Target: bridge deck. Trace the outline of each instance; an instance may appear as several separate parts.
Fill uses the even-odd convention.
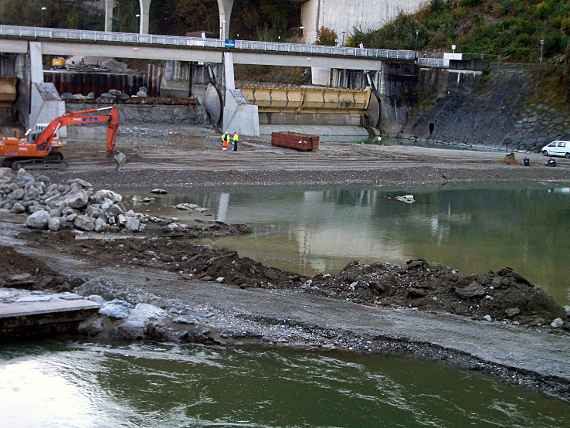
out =
[[[224,40],[205,38],[129,33],[109,32],[18,26],[0,25],[0,37],[22,40],[43,41],[65,41],[83,43],[94,43],[145,46],[166,47],[184,49],[194,49],[224,51],[258,52],[270,54],[278,54],[298,56],[313,56],[336,57],[376,60],[388,60],[415,61],[417,57],[416,51],[406,50],[373,49],[310,45],[295,43],[284,43],[238,40]]]

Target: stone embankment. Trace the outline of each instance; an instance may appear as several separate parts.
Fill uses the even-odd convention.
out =
[[[143,231],[168,235],[179,234],[192,238],[200,238],[247,233],[250,229],[245,225],[231,225],[220,222],[195,219],[193,225],[178,223],[174,219],[159,217],[138,213],[125,208],[123,196],[113,191],[105,189],[96,190],[92,184],[82,179],[71,179],[62,184],[52,183],[49,177],[42,175],[35,176],[21,168],[16,174],[9,168],[0,168],[0,210],[7,210],[12,213],[26,216],[26,226],[32,230],[67,231],[106,233],[120,232],[125,233],[139,233]],[[190,210],[204,215],[205,208],[190,204],[183,204],[179,209]],[[142,202],[153,201],[152,197],[145,197]]]
[[[73,179],[64,184],[51,183],[49,178],[41,175],[36,177],[21,168],[16,174],[7,168],[1,168],[0,173],[0,209],[6,209],[15,214],[27,214],[26,225],[32,229],[57,231],[67,229],[75,229],[88,232],[117,232],[123,230],[131,232],[142,232],[144,228],[141,215],[124,209],[121,204],[122,196],[112,191],[103,189],[96,191],[90,183],[81,179]]]

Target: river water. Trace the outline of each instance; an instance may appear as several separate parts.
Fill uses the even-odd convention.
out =
[[[81,343],[64,344],[47,342],[34,345],[3,345],[0,349],[0,426],[8,428],[177,427],[219,426],[224,427],[380,427],[570,427],[570,404],[553,399],[474,373],[452,369],[443,363],[424,362],[400,358],[259,348],[229,349],[195,346],[149,345],[109,346]]]
[[[402,263],[411,258],[422,257],[432,262],[447,264],[468,273],[477,273],[509,266],[549,292],[561,305],[570,303],[570,187],[550,184],[484,184],[468,186],[447,186],[398,189],[384,189],[377,187],[329,187],[310,190],[297,187],[232,188],[225,192],[210,192],[168,196],[160,202],[165,208],[152,208],[156,212],[184,217],[184,213],[168,208],[179,202],[192,202],[209,207],[221,221],[252,224],[254,233],[248,236],[224,238],[213,244],[239,251],[241,255],[281,268],[305,274],[336,271],[355,259],[367,262],[385,262]],[[391,195],[413,192],[417,203],[408,205],[392,200]]]
[[[169,427],[235,426],[242,427],[466,427],[570,427],[570,404],[477,373],[450,368],[446,363],[419,361],[402,357],[353,355],[348,353],[259,348],[227,349],[213,347],[135,344],[118,346],[83,343],[42,342],[21,344],[0,344],[0,428]],[[351,259],[400,262],[418,256],[458,267],[465,271],[483,271],[509,265],[547,289],[561,303],[569,302],[570,272],[567,258],[570,253],[570,188],[555,185],[467,186],[393,190],[370,187],[331,187],[308,190],[296,187],[268,188],[234,188],[226,192],[198,192],[167,196],[145,209],[158,213],[185,216],[170,207],[177,202],[191,202],[210,207],[220,220],[252,224],[253,235],[220,240],[215,244],[234,248],[244,255],[291,270],[309,273],[339,269]],[[388,198],[403,191],[414,193],[417,202],[409,206]]]

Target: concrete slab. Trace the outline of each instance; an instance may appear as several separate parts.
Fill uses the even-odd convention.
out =
[[[28,302],[24,301],[13,303],[6,303],[0,304],[0,319],[27,316],[32,316],[46,314],[61,313],[88,310],[93,310],[95,311],[99,309],[99,304],[85,300],[70,301],[58,299],[47,300],[46,297],[42,297],[35,301]]]

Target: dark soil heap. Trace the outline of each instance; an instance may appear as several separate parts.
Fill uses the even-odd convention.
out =
[[[445,266],[431,265],[423,259],[409,260],[405,266],[397,266],[383,263],[369,265],[353,262],[335,275],[318,275],[312,279],[310,290],[330,296],[341,297],[362,303],[414,307],[424,310],[440,311],[477,318],[481,318],[488,315],[497,320],[509,319],[523,324],[538,325],[549,323],[556,318],[565,318],[565,311],[556,302],[541,289],[536,287],[523,277],[509,268],[504,268],[498,271],[475,275],[466,275]]]
[[[266,266],[249,258],[241,258],[237,253],[221,249],[216,249],[203,245],[197,245],[186,238],[181,239],[163,238],[155,238],[109,241],[73,241],[66,243],[64,248],[73,252],[96,257],[100,260],[108,259],[109,263],[121,262],[127,265],[151,267],[179,273],[183,278],[191,279],[214,280],[221,278],[220,282],[245,288],[251,287],[258,288],[288,288],[297,287],[303,284],[306,278],[299,275]],[[78,251],[72,249],[79,247]]]
[[[0,288],[21,288],[37,290],[42,289],[47,289],[59,292],[71,290],[82,282],[80,281],[65,277],[56,273],[44,263],[31,257],[23,255],[7,247],[0,247]]]

